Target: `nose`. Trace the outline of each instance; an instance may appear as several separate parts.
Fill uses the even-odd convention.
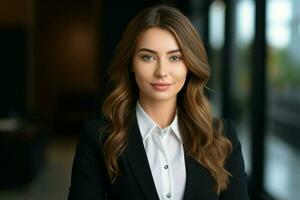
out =
[[[161,59],[158,63],[157,61],[156,71],[155,69],[155,76],[160,78],[165,77],[169,76],[168,75],[167,68],[167,63],[164,63]]]

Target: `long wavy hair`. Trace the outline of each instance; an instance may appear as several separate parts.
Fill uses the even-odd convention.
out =
[[[215,191],[219,193],[228,187],[230,174],[224,167],[226,159],[232,150],[232,146],[229,140],[223,136],[223,125],[221,120],[213,119],[211,109],[210,103],[205,94],[206,85],[210,77],[210,68],[208,64],[207,57],[203,44],[200,37],[188,18],[175,8],[163,5],[146,8],[130,21],[120,41],[117,46],[113,59],[108,72],[110,80],[113,84],[113,88],[111,92],[104,101],[102,107],[102,112],[107,122],[107,125],[104,131],[109,133],[104,143],[104,156],[111,181],[117,176],[122,175],[118,165],[118,158],[122,153],[126,147],[127,143],[128,131],[132,118],[135,113],[135,107],[138,97],[138,88],[132,71],[131,73],[132,60],[135,50],[138,37],[149,28],[156,27],[166,30],[174,35],[182,52],[183,59],[189,71],[186,81],[182,89],[177,96],[177,109],[179,126],[183,140],[183,144],[186,154],[190,156],[209,171],[215,182]]]

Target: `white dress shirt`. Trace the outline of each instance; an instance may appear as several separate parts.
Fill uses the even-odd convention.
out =
[[[186,172],[185,167],[184,152],[182,142],[178,125],[177,114],[171,124],[167,128],[162,128],[153,121],[150,117],[143,109],[137,101],[136,112],[137,120],[146,153],[157,192],[159,196],[160,200],[182,200],[184,194],[186,179]]]

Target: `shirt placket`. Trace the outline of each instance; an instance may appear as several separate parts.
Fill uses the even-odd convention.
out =
[[[171,175],[171,168],[169,159],[167,151],[167,147],[168,133],[167,135],[168,129],[166,128],[164,129],[160,129],[159,140],[160,143],[161,157],[160,161],[161,165],[161,172],[163,185],[164,191],[163,189],[164,199],[170,200],[171,198],[172,200],[172,194]]]

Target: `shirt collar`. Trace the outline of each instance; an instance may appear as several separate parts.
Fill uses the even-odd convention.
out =
[[[144,110],[141,105],[137,101],[136,110],[136,114],[138,123],[140,130],[141,135],[143,140],[143,142],[149,137],[154,129],[157,128],[161,129],[161,127],[154,122],[151,118]],[[171,130],[170,132],[174,133],[179,142],[182,143],[182,141],[179,129],[178,123],[177,112],[171,124],[167,127],[165,128],[170,128]]]

